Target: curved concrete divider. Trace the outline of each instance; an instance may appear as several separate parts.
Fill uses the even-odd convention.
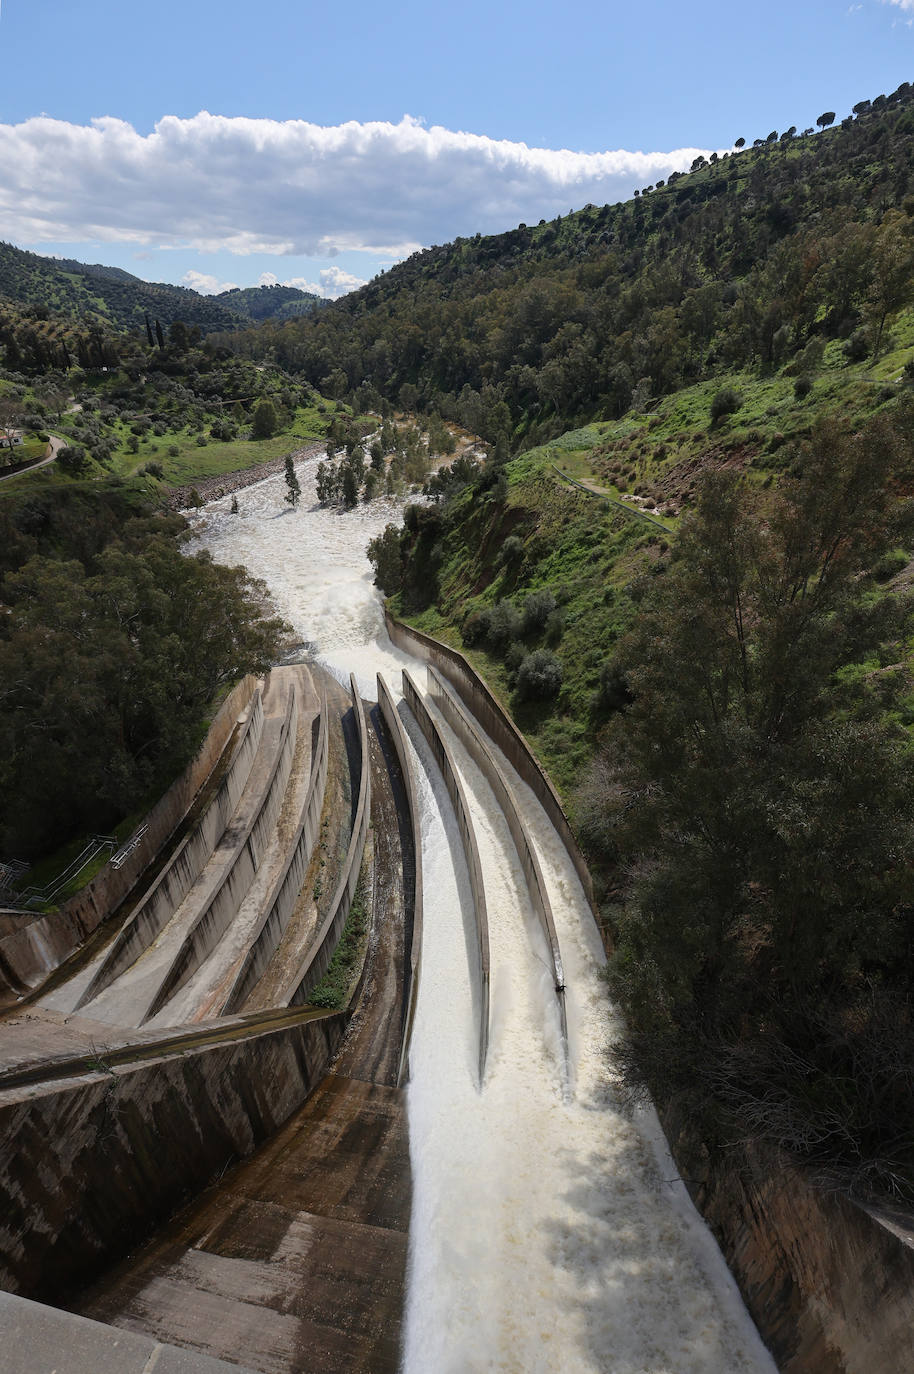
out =
[[[236,749],[237,718],[248,708],[257,688],[257,680],[249,675],[239,682],[221,705],[196,756],[144,818],[145,832],[119,868],[108,862],[82,890],[62,904],[57,911],[44,915],[0,941],[0,988],[7,982],[17,991],[37,986],[65,960],[117,909],[187,814],[194,801],[229,749]]]
[[[238,803],[249,777],[262,737],[264,722],[262,694],[258,687],[251,700],[246,721],[235,747],[234,756],[210,804],[198,823],[184,838],[166,865],[146,892],[118,935],[106,959],[76,1005],[78,1011],[101,993],[145,951],[171,918],[210,859]]]
[[[466,708],[435,668],[431,665],[428,670],[430,683],[430,695],[487,779],[506,820],[523,869],[532,907],[537,915],[549,950],[567,1079],[568,1069],[568,1039],[564,973],[559,943],[555,927],[551,903],[540,863],[510,786],[481,732]]]
[[[597,916],[591,876],[559,797],[543,768],[531,751],[526,739],[477,672],[460,652],[396,619],[385,606],[385,622],[392,643],[437,668],[455,688],[469,709],[536,796],[565,845],[580,880],[592,912]]]
[[[406,734],[392,695],[382,675],[377,673],[378,705],[399,762],[407,798],[415,853],[415,878],[412,899],[412,925],[408,958],[406,1010],[402,1031],[398,1086],[402,1085],[407,1075],[408,1055],[416,1009],[421,963],[423,909],[423,892],[420,815],[414,774]]]
[[[469,872],[475,918],[477,961],[475,984],[477,993],[479,1036],[479,1085],[483,1083],[489,1036],[490,966],[487,907],[479,851],[464,790],[449,748],[439,731],[408,671],[403,669],[404,696],[438,763],[457,818]]]
[[[321,1081],[343,1039],[351,1014],[304,1011],[210,1023],[189,1034],[177,1030],[169,1037],[142,1036],[110,1054],[103,1048],[77,1074],[20,1087],[0,1085],[0,1131],[6,1147],[0,1156],[0,1288],[50,1302],[85,1284],[139,1243],[183,1201],[276,1131]]]
[[[306,1002],[309,994],[326,972],[340,938],[358,882],[370,818],[370,760],[366,716],[354,675],[350,675],[350,684],[357,725],[361,762],[359,790],[352,834],[343,869],[327,915],[324,919],[310,948],[296,974],[289,1004],[298,1005]]]
[[[266,783],[255,812],[234,845],[232,854],[216,884],[186,934],[143,1019],[148,1020],[164,1007],[168,1001],[193,975],[216,946],[236,915],[268,848],[275,823],[282,806],[296,745],[300,706],[298,684],[294,678],[283,673],[280,689],[287,697],[277,748]]]
[[[326,694],[322,693],[317,737],[308,787],[291,852],[271,893],[264,905],[264,913],[253,933],[250,948],[233,983],[222,1010],[223,1015],[239,1011],[259,980],[279,945],[298,897],[317,841],[326,788],[329,758],[329,724]]]

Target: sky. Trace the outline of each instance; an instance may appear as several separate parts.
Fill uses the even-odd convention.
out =
[[[770,0],[766,5],[674,0],[466,0],[460,5],[338,3],[317,5],[304,0],[155,0],[2,0],[0,22],[0,239],[40,252],[121,266],[141,277],[211,290],[286,281],[329,297],[339,296],[421,247],[546,219],[590,203],[616,202],[690,164],[694,156],[796,125],[801,131],[829,109],[840,118],[856,104],[914,79],[914,0]]]

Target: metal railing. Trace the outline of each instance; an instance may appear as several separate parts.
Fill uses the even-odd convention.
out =
[[[44,905],[53,901],[57,895],[75,879],[83,869],[105,850],[114,850],[118,842],[116,836],[96,836],[92,837],[83,849],[60,874],[43,887],[30,886],[16,893],[19,903],[27,907]]]

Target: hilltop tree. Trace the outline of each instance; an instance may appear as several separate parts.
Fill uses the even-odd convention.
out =
[[[817,118],[816,123],[820,129],[824,130],[827,127],[834,123],[835,117],[835,112],[824,112]]]

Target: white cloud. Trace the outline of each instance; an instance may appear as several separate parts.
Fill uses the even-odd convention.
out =
[[[216,276],[191,269],[184,274],[182,280],[185,285],[202,294],[208,295],[215,294],[235,288],[238,283],[230,282],[220,282]]]
[[[281,280],[275,273],[269,271],[261,273],[258,279],[258,285],[263,286],[283,285],[295,288],[328,299],[336,299],[366,284],[366,280],[345,271],[335,266],[319,271],[320,281],[314,282],[302,277],[293,277]]]
[[[335,299],[352,291],[365,284],[364,280],[335,266],[320,271],[321,287],[321,294],[328,298]]]
[[[885,0],[886,3],[890,3],[905,11],[914,12],[914,0]]]
[[[0,219],[5,237],[22,243],[106,241],[248,254],[258,252],[328,258],[345,251],[362,250],[398,259],[424,245],[448,241],[459,234],[491,232],[567,212],[568,208],[626,198],[632,190],[684,169],[701,150],[692,148],[650,153],[619,151],[591,153],[544,149],[436,127],[426,128],[407,116],[399,124],[351,122],[330,128],[299,121],[219,117],[203,112],[190,119],[166,116],[145,136],[123,121],[106,116],[85,127],[41,116],[16,125],[0,124]],[[346,273],[317,284],[323,294],[339,294]]]

